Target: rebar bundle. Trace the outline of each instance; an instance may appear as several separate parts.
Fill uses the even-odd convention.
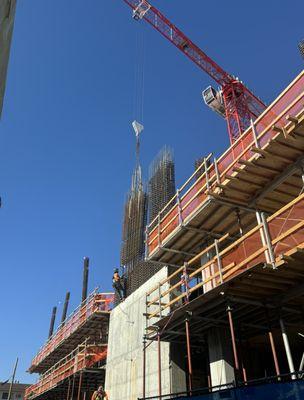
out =
[[[147,195],[143,187],[140,166],[138,166],[135,170],[132,177],[132,186],[130,191],[127,196],[124,208],[124,214],[122,236],[121,257],[120,255],[121,264],[125,266],[127,275],[130,273],[136,264],[144,259],[145,245],[145,230],[147,219]]]
[[[151,222],[165,206],[175,194],[176,189],[175,184],[175,167],[172,150],[168,147],[164,147],[159,153],[150,166],[149,171],[149,189],[148,193],[149,211],[149,222]]]

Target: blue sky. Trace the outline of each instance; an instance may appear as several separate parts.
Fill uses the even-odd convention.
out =
[[[20,357],[17,379],[30,383],[36,378],[25,373],[35,352],[46,339],[52,306],[58,305],[60,315],[66,290],[71,290],[71,311],[79,302],[81,294],[82,257],[87,255],[91,258],[90,291],[97,286],[106,291],[111,290],[111,273],[119,261],[123,201],[130,184],[130,177],[134,162],[134,139],[131,128],[135,88],[136,40],[139,30],[143,30],[145,38],[144,132],[142,138],[141,155],[144,171],[163,144],[171,146],[175,151],[177,183],[181,184],[192,171],[195,159],[212,151],[219,155],[229,144],[225,121],[205,107],[200,92],[213,81],[149,26],[132,20],[129,9],[122,0],[19,0],[17,10],[3,115],[0,125],[0,191],[4,205],[0,211],[1,303],[0,358],[0,381],[8,378],[16,356]],[[297,42],[304,36],[303,23],[304,3],[299,0],[293,1],[293,12],[288,1],[246,2],[238,0],[228,2],[174,1],[155,0],[154,4],[223,68],[239,77],[266,102],[270,102],[304,67],[297,49]]]

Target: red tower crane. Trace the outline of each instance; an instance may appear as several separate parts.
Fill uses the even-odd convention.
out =
[[[164,16],[161,12],[154,7],[146,0],[124,0],[133,10],[133,18],[137,20],[144,19],[195,63],[199,67],[211,76],[217,83],[220,87],[219,92],[210,86],[203,91],[203,97],[206,104],[225,118],[227,122],[229,135],[231,145],[246,130],[250,123],[251,119],[254,120],[266,107],[264,103],[257,97],[237,78],[225,71]]]

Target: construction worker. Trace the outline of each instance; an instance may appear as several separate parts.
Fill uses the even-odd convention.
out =
[[[121,301],[125,300],[124,299],[124,289],[122,283],[122,279],[119,274],[119,272],[117,268],[115,268],[112,280],[112,285],[116,293],[120,300]]]
[[[91,400],[109,400],[109,398],[107,394],[104,390],[103,386],[99,386],[97,390],[95,391],[94,392],[91,398]]]
[[[186,296],[182,299],[183,304],[189,302],[189,282],[190,278],[187,271],[186,265],[185,265],[182,272],[181,277],[180,283],[181,285],[181,291],[184,295],[185,292]]]

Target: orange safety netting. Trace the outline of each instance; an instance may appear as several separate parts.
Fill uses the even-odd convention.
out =
[[[208,182],[211,190],[215,189],[216,181],[218,177],[221,181],[225,180],[225,175],[232,173],[234,168],[239,166],[239,161],[244,160],[248,160],[255,154],[252,150],[255,145],[254,135],[251,127],[217,160],[217,165],[219,176],[216,178],[216,171],[214,163],[209,166],[207,174],[202,167],[198,177],[194,174],[191,180],[189,179],[188,184],[183,186],[183,190],[180,190],[180,196],[179,201],[174,202],[170,201],[170,207],[166,207],[160,213],[159,220],[155,219],[148,227],[148,254],[151,254],[180,224],[184,220],[196,210],[204,201],[208,194]],[[303,109],[304,91],[304,73],[301,73],[296,79],[263,113],[254,123],[258,144],[261,148],[278,133],[272,129],[272,126],[282,127],[286,125],[286,115],[296,115]]]
[[[106,294],[93,292],[87,299],[85,303],[80,305],[67,319],[64,323],[59,326],[57,330],[40,350],[34,358],[31,363],[30,370],[34,368],[52,352],[66,339],[74,332],[80,327],[85,324],[88,319],[95,313],[101,311],[110,311],[113,305],[114,298],[113,294]]]
[[[99,361],[106,359],[107,353],[107,349],[105,346],[89,345],[80,345],[77,349],[65,357],[43,374],[37,383],[27,388],[25,392],[25,399],[33,398],[44,393],[59,384],[68,377],[86,368],[90,368]]]

